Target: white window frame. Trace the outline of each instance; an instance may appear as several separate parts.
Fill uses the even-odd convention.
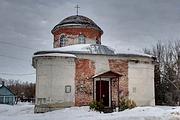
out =
[[[66,46],[66,42],[67,40],[65,36],[66,35],[61,35],[60,38],[60,47],[62,47]]]
[[[85,36],[81,34],[81,35],[78,36],[78,43],[81,44],[85,44],[86,43],[85,38]]]

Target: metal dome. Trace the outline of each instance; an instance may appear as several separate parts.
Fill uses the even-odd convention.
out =
[[[102,33],[103,33],[103,32],[99,26],[92,20],[84,16],[78,15],[72,15],[74,16],[70,16],[64,19],[52,29],[52,33],[53,32],[59,28],[69,27],[74,26],[76,26],[84,28],[92,28],[98,30]]]

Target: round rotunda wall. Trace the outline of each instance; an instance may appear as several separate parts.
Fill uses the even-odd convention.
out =
[[[84,16],[79,15],[76,15],[68,17],[63,20],[52,29],[52,31],[51,31],[54,36],[54,40],[53,47],[55,48],[67,46],[77,44],[101,44],[101,35],[103,34],[103,30],[92,20]]]

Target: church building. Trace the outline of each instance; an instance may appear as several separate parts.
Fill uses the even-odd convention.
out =
[[[82,106],[87,105],[94,100],[98,101],[102,100],[104,105],[110,107],[113,105],[118,106],[118,100],[123,97],[126,97],[135,101],[138,106],[151,106],[155,105],[154,82],[154,68],[155,58],[149,55],[141,53],[126,51],[128,52],[121,51],[117,52],[113,49],[107,46],[102,45],[101,38],[103,31],[95,22],[87,17],[79,15],[74,15],[66,18],[59,23],[53,28],[51,32],[54,36],[53,43],[53,49],[49,50],[38,51],[34,53],[33,60],[33,66],[36,70],[36,89],[35,108],[35,112],[45,112],[66,107],[77,106]]]

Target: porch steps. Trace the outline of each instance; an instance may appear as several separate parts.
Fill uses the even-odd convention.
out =
[[[112,113],[113,112],[113,108],[111,107],[105,107],[102,111],[105,113]]]

